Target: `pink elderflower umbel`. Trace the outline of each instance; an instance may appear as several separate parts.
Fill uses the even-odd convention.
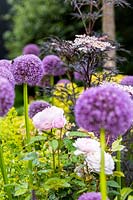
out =
[[[94,131],[99,132],[101,128],[104,128],[106,132],[115,137],[119,135],[123,135],[131,126],[133,122],[133,102],[130,97],[130,95],[126,92],[118,88],[117,88],[110,84],[107,84],[102,86],[91,88],[82,93],[78,99],[76,103],[75,109],[75,113],[76,121],[79,127],[81,127],[89,131],[96,132]]]
[[[11,70],[15,79],[16,83],[16,84],[20,85],[24,83],[26,83],[30,85],[31,86],[37,85],[38,82],[42,79],[43,75],[43,70],[42,61],[36,56],[32,54],[26,54],[28,55],[23,55],[18,57],[14,59]]]
[[[96,50],[103,51],[114,48],[109,42],[101,41],[100,38],[94,36],[90,36],[83,34],[85,35],[76,35],[76,37],[74,41],[75,42],[70,42],[75,49],[76,47],[76,49],[85,53],[86,53],[91,50],[91,51]]]
[[[23,52],[24,55],[28,54],[32,54],[38,56],[39,56],[40,51],[39,47],[35,44],[28,44],[24,47]]]
[[[0,116],[2,116],[6,115],[10,108],[13,106],[14,102],[15,94],[14,89],[8,80],[4,78],[0,77]]]
[[[38,129],[42,131],[45,130],[49,130],[53,128],[63,128],[66,123],[66,120],[64,116],[64,112],[63,109],[59,108],[55,106],[53,106],[51,107],[45,108],[43,111],[39,112],[32,118],[34,126]]]

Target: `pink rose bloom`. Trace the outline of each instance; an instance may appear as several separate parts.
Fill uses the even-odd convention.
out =
[[[55,106],[53,106],[51,107],[45,108],[43,111],[39,112],[32,118],[34,126],[38,129],[41,130],[49,130],[53,128],[63,128],[66,123],[66,120],[64,116],[64,111],[62,109]]]
[[[73,145],[73,146],[77,148],[77,149],[74,153],[75,155],[86,154],[94,152],[100,149],[100,143],[97,141],[93,139],[89,138],[78,138]]]

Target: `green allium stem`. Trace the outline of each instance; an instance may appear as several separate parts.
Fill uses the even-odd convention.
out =
[[[56,151],[52,150],[52,154],[53,164],[53,170],[55,174],[55,152]]]
[[[100,131],[100,137],[101,151],[101,163],[100,178],[100,188],[102,199],[103,200],[107,200],[107,192],[106,181],[105,166],[105,160],[104,156],[105,146],[105,131],[106,130],[102,129]]]
[[[50,85],[53,90],[54,82],[54,76],[51,75],[50,78]],[[53,94],[51,97],[51,104],[53,104]]]
[[[29,124],[28,109],[28,90],[26,82],[23,86],[23,91],[24,95],[23,93],[24,99],[24,113],[25,119],[26,135],[26,143],[28,144],[30,141],[30,131]],[[29,185],[31,186],[33,182],[32,171],[32,162],[30,159],[28,162],[29,179]],[[28,148],[28,152],[31,152],[31,148],[30,145]]]
[[[117,151],[117,156],[116,154],[117,161],[116,166],[116,170],[120,172],[121,170],[121,151]],[[120,188],[117,189],[120,194],[121,186],[121,177],[117,177],[117,183],[119,184]],[[122,199],[121,198],[119,194],[117,198],[118,200]]]
[[[61,128],[59,137],[58,142],[58,168],[60,172],[60,154],[61,144],[62,130]]]
[[[3,179],[5,185],[9,184],[8,183],[8,180],[6,166],[4,160],[3,151],[2,144],[0,144],[0,167]],[[9,200],[12,200],[12,196],[11,192],[9,188],[5,188],[5,192],[7,193]]]

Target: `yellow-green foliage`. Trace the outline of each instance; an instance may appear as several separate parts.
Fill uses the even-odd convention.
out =
[[[109,73],[111,72],[105,72],[107,71],[103,72],[98,72],[94,75],[92,75],[92,86],[93,84],[96,85],[102,83],[103,81],[107,81],[112,82],[120,83],[121,81],[124,77],[125,76],[121,74],[113,75]]]
[[[64,112],[67,114],[71,112],[71,106],[72,108],[75,104],[76,100],[82,91],[83,91],[83,87],[79,87],[74,83],[69,83],[65,85],[66,84],[60,83],[55,86],[55,89],[53,93],[54,97],[53,98],[53,104],[58,107],[63,108]]]
[[[7,168],[8,176],[10,180],[10,184],[17,183],[22,179],[26,179],[26,174],[22,172],[24,172],[24,170],[26,163],[21,160],[20,157],[22,151],[24,151],[24,143],[25,133],[24,120],[24,116],[17,116],[17,112],[16,112],[15,108],[12,108],[4,118],[0,118],[0,140],[2,144],[3,150],[4,160]],[[2,197],[4,193],[3,184],[3,180],[0,172],[0,189],[1,187],[0,196],[0,200],[5,199],[5,197]]]

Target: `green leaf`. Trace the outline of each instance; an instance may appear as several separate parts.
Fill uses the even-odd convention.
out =
[[[126,187],[122,189],[121,192],[121,199],[124,200],[126,199],[131,192],[133,192],[133,189],[129,188],[130,187]]]
[[[113,176],[121,177],[125,177],[124,173],[120,171],[114,171],[113,174]]]
[[[88,136],[88,134],[83,132],[73,131],[72,132],[68,132],[68,136],[73,137],[84,137]]]
[[[116,181],[110,180],[112,181],[107,181],[107,186],[116,188],[120,188],[120,186]]]
[[[26,153],[24,157],[21,159],[25,161],[30,160],[34,160],[38,158],[36,157],[38,157],[36,152],[28,152],[30,153]]]
[[[122,140],[122,138],[120,138],[118,139],[112,143],[112,149],[110,149],[114,152],[123,150],[123,149],[126,147],[120,144]]]
[[[49,142],[49,143],[52,148],[53,151],[57,150],[58,146],[58,140],[55,139]]]
[[[128,198],[128,200],[133,200],[133,195],[130,195]]]
[[[118,191],[114,190],[110,190],[109,189],[108,194],[115,195],[119,195],[120,193]]]
[[[25,194],[28,190],[28,184],[26,183],[22,183],[24,184],[18,185],[15,187],[15,192],[14,196],[19,196]]]
[[[18,190],[17,190],[14,195],[15,196],[19,196],[25,194],[27,191],[28,190],[23,188]]]
[[[44,136],[34,136],[36,137],[32,137],[28,145],[30,145],[36,142],[40,141],[44,141],[48,138]]]
[[[50,178],[45,182],[44,187],[46,191],[47,189],[47,191],[52,189],[57,190],[60,188],[66,188],[71,186],[66,179],[62,179],[55,177],[54,178]]]

